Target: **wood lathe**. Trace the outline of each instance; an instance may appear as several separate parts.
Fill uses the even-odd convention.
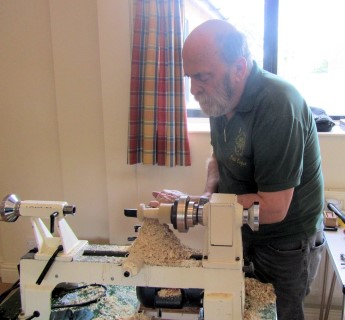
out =
[[[112,259],[106,259],[107,254],[94,261],[83,253],[98,250],[86,240],[79,240],[66,221],[65,215],[75,215],[75,207],[64,202],[54,201],[22,201],[13,193],[3,199],[0,209],[0,221],[15,222],[19,216],[30,217],[37,245],[37,252],[25,255],[20,261],[20,285],[22,312],[19,319],[26,319],[33,316],[44,320],[49,319],[51,311],[51,293],[59,283],[94,283],[121,286],[132,286],[145,289],[140,293],[156,295],[158,288],[177,288],[182,290],[183,294],[180,307],[184,308],[184,303],[190,303],[200,310],[195,319],[218,320],[243,320],[245,298],[244,277],[245,267],[242,254],[241,226],[248,223],[254,231],[259,229],[259,206],[256,202],[252,208],[247,210],[237,203],[236,195],[226,194],[213,194],[210,200],[202,199],[198,202],[192,202],[188,196],[182,196],[172,204],[162,204],[157,208],[146,207],[143,203],[136,209],[125,209],[125,216],[135,217],[140,221],[147,219],[155,219],[164,224],[171,224],[180,232],[186,232],[192,227],[199,224],[205,227],[199,228],[205,232],[203,248],[200,260],[195,260],[188,264],[169,266],[148,265],[140,261],[130,261],[130,255],[120,254]],[[41,219],[50,219],[52,226],[56,225],[55,237]],[[151,297],[152,306],[157,308],[172,307],[168,304],[156,302],[155,297]],[[128,249],[124,247],[120,252],[125,253]],[[110,244],[107,251],[113,252]]]

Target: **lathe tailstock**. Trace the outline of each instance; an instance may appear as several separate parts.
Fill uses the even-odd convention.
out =
[[[257,230],[259,225],[259,207],[256,203],[250,210],[244,210],[237,202],[236,195],[224,194],[214,194],[209,201],[204,199],[197,203],[190,201],[189,196],[183,196],[172,204],[163,204],[156,208],[149,208],[141,204],[138,209],[124,211],[126,216],[135,216],[141,221],[148,218],[157,219],[162,223],[171,224],[180,232],[186,232],[189,228],[199,224],[204,226],[205,235],[201,263],[184,266],[161,266],[139,263],[137,268],[128,267],[127,261],[130,257],[119,256],[113,259],[105,259],[101,257],[97,260],[88,260],[83,253],[91,248],[86,242],[81,242],[74,236],[71,241],[67,238],[71,238],[71,230],[64,218],[65,211],[74,213],[75,209],[65,203],[58,203],[57,208],[45,202],[37,201],[30,202],[30,211],[26,211],[26,206],[29,202],[21,201],[14,195],[7,196],[3,201],[0,208],[0,221],[14,222],[21,215],[30,216],[35,220],[43,218],[51,218],[54,212],[59,212],[53,216],[62,219],[63,223],[58,222],[59,236],[55,238],[44,228],[44,243],[55,250],[45,250],[41,240],[43,232],[34,228],[35,236],[40,252],[51,256],[48,262],[42,259],[42,254],[27,254],[20,260],[20,287],[21,293],[22,315],[21,320],[38,313],[40,319],[49,319],[51,310],[51,293],[58,283],[96,283],[108,285],[129,286],[148,288],[174,288],[190,290],[201,289],[203,293],[200,304],[203,311],[198,315],[199,319],[214,320],[243,320],[245,295],[244,282],[244,267],[242,252],[241,225],[250,224],[253,230]],[[65,252],[66,243],[73,242],[74,246]],[[54,238],[54,244],[50,243],[50,238]],[[58,259],[67,255],[68,259]],[[55,254],[56,260],[51,259]],[[36,210],[40,212],[37,217]]]

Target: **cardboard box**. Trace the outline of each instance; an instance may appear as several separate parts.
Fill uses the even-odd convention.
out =
[[[336,216],[334,212],[330,211],[325,211],[323,212],[324,218],[324,225],[327,227],[337,227],[338,225],[338,217]]]

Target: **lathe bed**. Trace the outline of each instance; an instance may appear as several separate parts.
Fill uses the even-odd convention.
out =
[[[96,283],[110,285],[175,288],[208,288],[212,291],[212,288],[218,287],[217,292],[219,292],[219,284],[215,284],[211,279],[214,279],[216,273],[222,280],[223,292],[228,292],[227,288],[235,285],[234,281],[242,281],[242,279],[230,279],[225,270],[205,269],[201,267],[174,267],[154,266],[144,265],[139,274],[134,277],[124,277],[121,265],[123,258],[116,258],[118,261],[109,262],[109,257],[101,258],[96,263],[95,259],[82,258],[83,261],[76,260],[71,262],[59,261],[55,261],[52,267],[39,287],[36,282],[45,266],[46,261],[37,260],[30,256],[26,256],[20,261],[22,297],[22,306],[28,316],[38,309],[43,319],[49,319],[51,300],[51,293],[57,284],[64,282],[75,283]],[[226,293],[223,298],[227,299]],[[236,303],[241,303],[239,299]]]
[[[139,275],[134,278],[124,278],[121,266],[125,258],[108,255],[98,256],[83,255],[81,251],[75,258],[74,262],[55,261],[54,265],[46,276],[39,289],[36,284],[37,279],[46,262],[44,261],[35,260],[32,253],[25,255],[21,261],[21,267],[24,271],[21,277],[21,287],[26,290],[27,302],[25,310],[27,315],[32,314],[35,310],[39,310],[42,319],[49,319],[51,312],[55,312],[51,308],[51,294],[56,286],[61,283],[76,283],[103,284],[111,288],[110,292],[116,292],[113,287],[123,287],[124,289],[118,291],[122,298],[129,300],[128,304],[124,304],[125,311],[121,310],[111,310],[110,306],[104,312],[104,318],[99,314],[96,319],[109,319],[109,314],[114,315],[121,315],[125,314],[130,315],[127,311],[132,308],[132,312],[136,313],[134,295],[136,286],[142,286],[187,288],[203,286],[205,273],[201,269],[200,262],[195,261],[195,267],[174,267],[152,266],[144,266]],[[145,314],[155,317],[160,313],[161,317],[156,319],[191,319],[195,320],[199,319],[199,310],[155,310],[142,307],[141,309],[139,301],[137,301],[137,310],[144,310]],[[105,252],[126,252],[129,246],[103,245],[87,245],[84,251]],[[257,310],[256,319],[276,319],[275,304],[268,304],[260,310]],[[234,285],[224,278],[224,291],[227,285]],[[173,281],[166,281],[169,277]],[[120,306],[114,305],[114,309]],[[220,272],[218,276],[223,276]],[[253,300],[251,304],[256,304]],[[153,280],[152,274],[155,275]]]

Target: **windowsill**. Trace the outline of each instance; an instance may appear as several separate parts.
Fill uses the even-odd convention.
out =
[[[209,119],[207,118],[188,118],[187,124],[188,126],[188,132],[190,133],[207,132],[205,133],[210,132],[210,130]]]
[[[209,119],[207,118],[188,118],[188,132],[191,133],[205,133],[210,132]],[[332,131],[328,132],[318,132],[318,135],[322,136],[326,135],[337,136],[344,136],[345,138],[345,130],[341,129],[341,128],[338,121],[336,121],[335,120],[336,124],[332,129]]]
[[[345,130],[340,127],[339,122],[340,121],[334,121],[336,124],[332,129],[330,132],[319,132],[318,134],[322,136],[324,135],[341,136],[345,136]]]

